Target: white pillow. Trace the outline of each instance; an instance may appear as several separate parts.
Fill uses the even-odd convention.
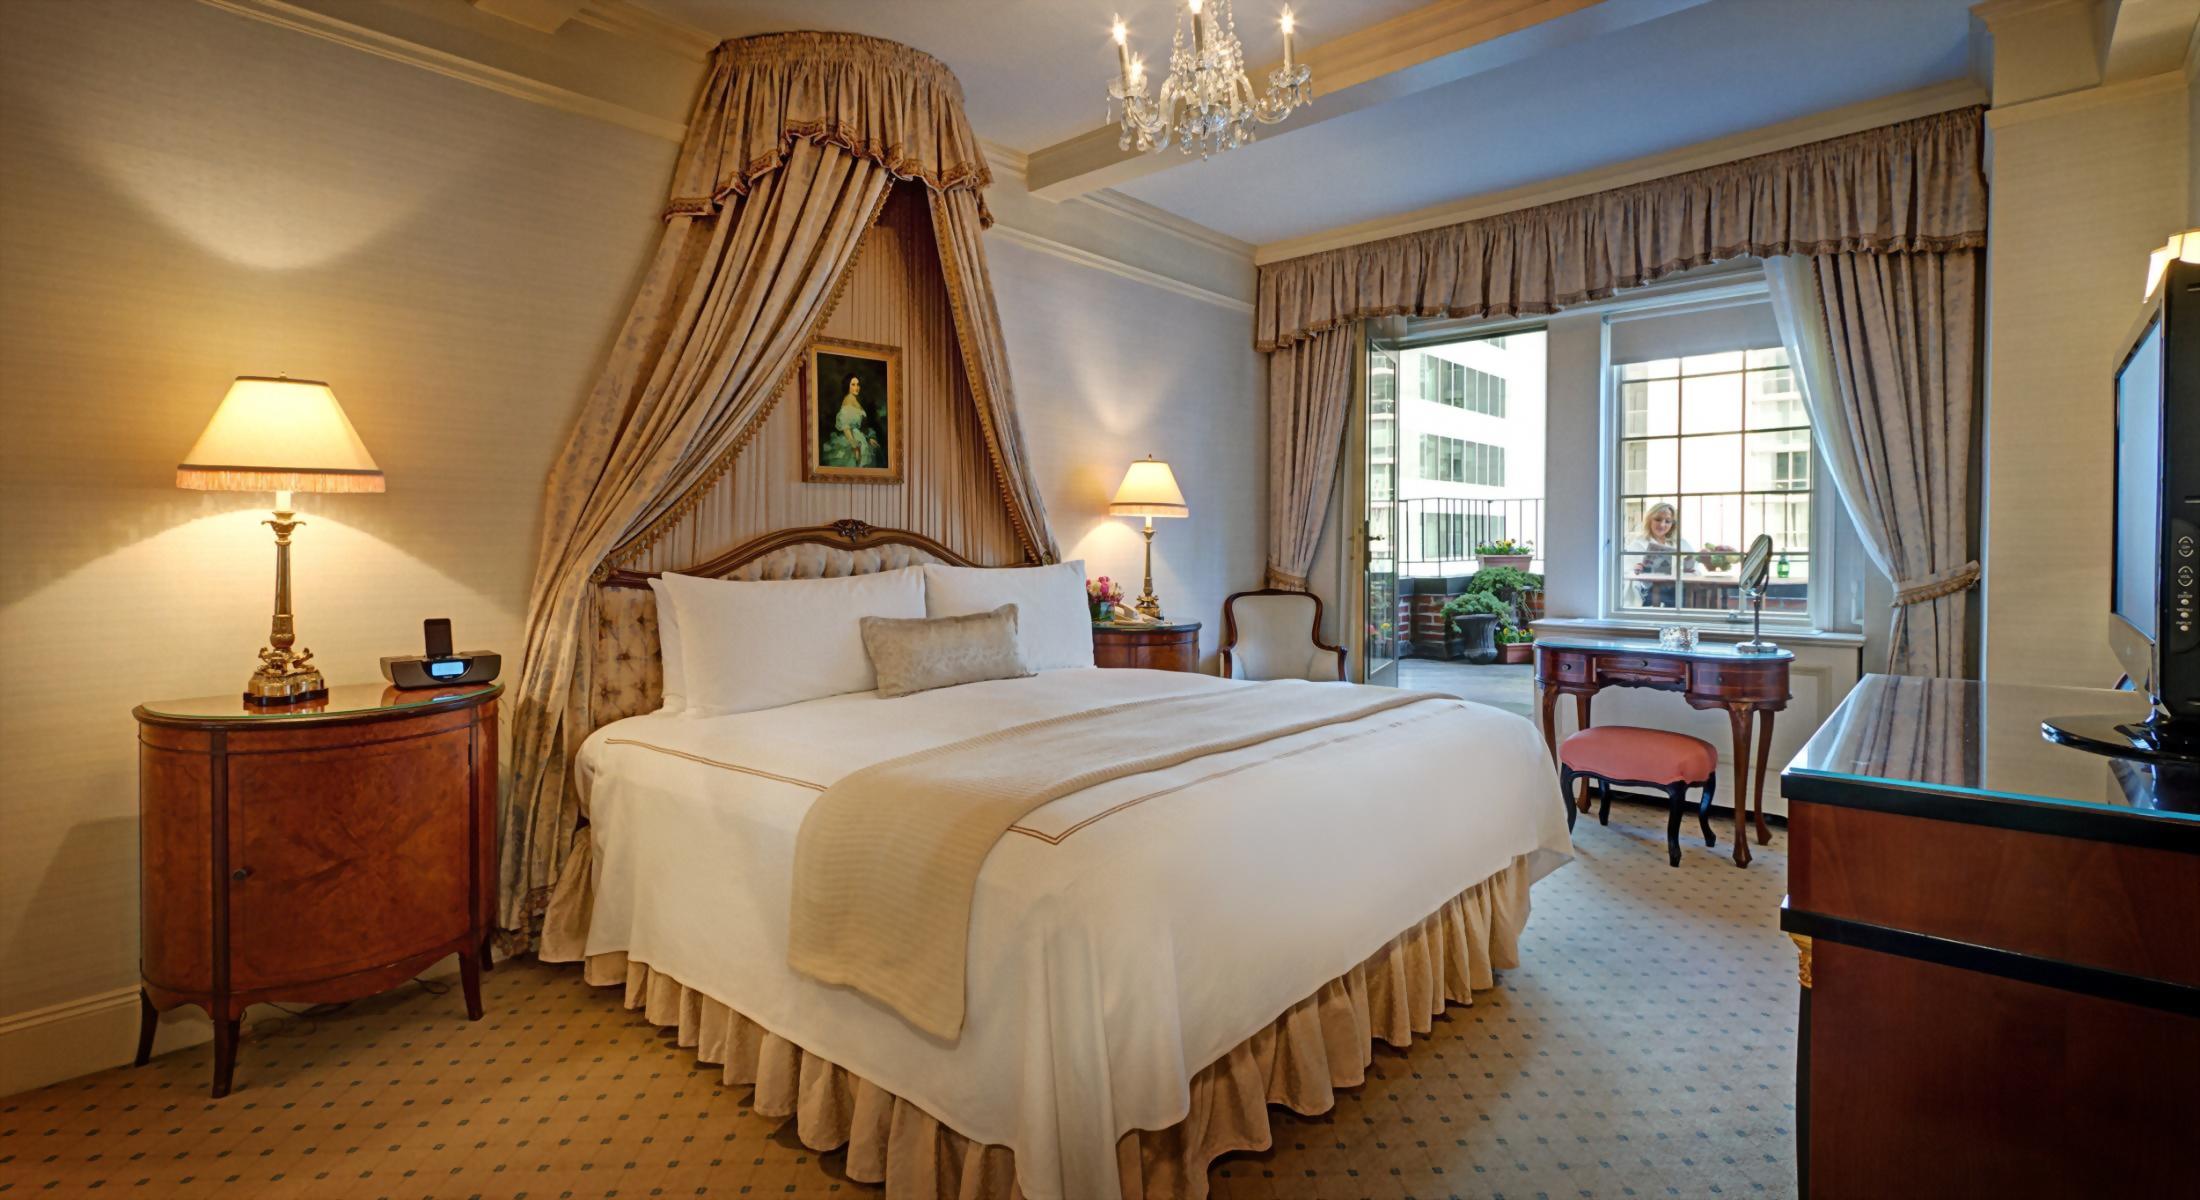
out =
[[[1004,604],[1015,604],[1018,612],[1018,641],[1026,666],[1033,671],[1094,666],[1090,605],[1086,594],[1084,564],[1081,560],[1047,566],[1018,568],[972,568],[927,564],[923,566],[926,614],[932,618],[990,612]]]
[[[839,694],[875,690],[877,677],[861,639],[860,622],[865,616],[909,619],[925,617],[924,577],[914,568],[836,578],[765,581],[724,581],[667,574],[661,579],[676,611],[683,650],[686,714],[699,717],[753,711]]]
[[[659,712],[670,714],[681,712],[686,706],[684,660],[677,611],[661,579],[650,579],[649,584],[655,601],[658,624],[663,681],[663,702]]]

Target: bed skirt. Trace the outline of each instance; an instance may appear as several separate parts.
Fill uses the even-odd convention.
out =
[[[1427,1033],[1448,1003],[1472,1004],[1472,992],[1495,985],[1494,970],[1517,966],[1517,939],[1529,913],[1529,869],[1518,861],[1449,901],[1344,975],[1332,980],[1192,1077],[1189,1114],[1166,1129],[1129,1131],[1116,1144],[1125,1200],[1197,1200],[1208,1195],[1208,1164],[1232,1151],[1266,1149],[1271,1143],[1267,1106],[1277,1104],[1308,1116],[1330,1109],[1337,1089],[1363,1083],[1376,1039],[1398,1048]],[[721,1066],[724,1083],[754,1088],[753,1111],[780,1120],[793,1117],[798,1140],[819,1153],[846,1147],[846,1173],[852,1180],[885,1184],[889,1200],[1021,1200],[1012,1149],[965,1139],[926,1111],[766,1030],[729,1007],[619,952],[586,957],[584,975],[591,985],[625,987],[625,1003],[658,1026],[677,1027],[678,1045],[695,1049],[698,1061]]]

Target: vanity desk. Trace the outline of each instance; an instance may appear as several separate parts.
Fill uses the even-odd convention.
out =
[[[1758,844],[1770,841],[1763,813],[1763,787],[1775,716],[1790,700],[1790,668],[1796,655],[1786,649],[1747,655],[1731,644],[1706,641],[1687,649],[1667,648],[1654,639],[1539,634],[1536,644],[1536,676],[1543,733],[1555,763],[1558,744],[1555,708],[1560,695],[1574,696],[1578,727],[1591,728],[1591,698],[1606,687],[1646,688],[1678,693],[1693,708],[1726,710],[1733,740],[1735,829],[1732,856],[1739,867],[1752,861],[1745,831],[1752,811],[1751,773],[1748,768],[1753,740],[1756,747],[1754,823]],[[1585,812],[1588,806],[1586,791],[1578,803]]]
[[[2197,1178],[2189,1132],[2200,1076],[2200,796],[2159,787],[2147,768],[2046,742],[2042,719],[2111,711],[2138,720],[2147,706],[2135,693],[1868,675],[1779,777],[1789,807],[1790,895],[1780,921],[1799,948],[1798,1165],[1803,1194],[1823,1200],[1900,1195],[2025,1197],[2191,1195]]]

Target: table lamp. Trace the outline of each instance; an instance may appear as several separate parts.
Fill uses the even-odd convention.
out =
[[[243,698],[251,705],[280,705],[326,698],[327,686],[306,649],[293,650],[295,631],[290,595],[289,536],[300,524],[292,510],[292,492],[383,492],[385,477],[363,445],[327,383],[279,377],[238,376],[206,428],[177,469],[177,486],[196,490],[275,493],[273,519],[263,522],[274,528],[276,545],[275,599],[269,646],[259,652],[260,665],[248,679]]]
[[[1153,517],[1180,518],[1188,515],[1187,505],[1168,465],[1149,456],[1130,465],[1109,507],[1110,515],[1144,517],[1145,567],[1143,592],[1134,606],[1139,613],[1156,620],[1162,619],[1161,606],[1153,590],[1152,569]]]

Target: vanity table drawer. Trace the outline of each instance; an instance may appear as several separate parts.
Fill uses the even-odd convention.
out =
[[[1687,663],[1676,659],[1623,654],[1599,656],[1594,663],[1597,680],[1601,683],[1626,686],[1663,686],[1678,687],[1685,684],[1687,677]]]
[[[1588,683],[1594,674],[1594,657],[1587,653],[1556,650],[1541,650],[1537,673],[1539,680],[1572,683]]]

